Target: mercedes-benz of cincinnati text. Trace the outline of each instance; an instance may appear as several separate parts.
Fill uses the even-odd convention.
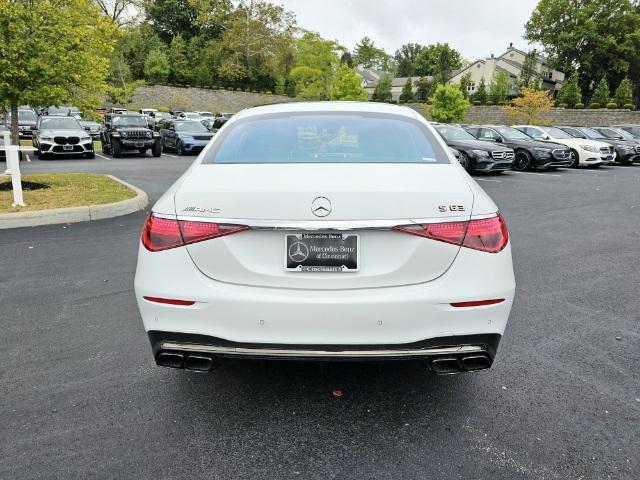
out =
[[[211,371],[223,357],[282,359],[418,359],[439,375],[486,369],[492,365],[511,310],[515,286],[510,242],[505,220],[492,200],[458,163],[443,140],[422,116],[408,108],[384,104],[351,102],[302,102],[258,107],[241,111],[226,123],[188,169],[154,205],[142,231],[135,281],[136,299],[157,365],[197,371]]]
[[[458,159],[461,165],[469,172],[479,171],[488,172],[498,172],[512,169],[514,157],[514,151],[510,148],[494,145],[478,140],[472,135],[461,127],[450,125],[439,124],[434,127],[449,147],[456,149],[459,153]]]

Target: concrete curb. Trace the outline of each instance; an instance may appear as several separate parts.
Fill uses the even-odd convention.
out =
[[[111,175],[106,176],[136,192],[136,197],[115,203],[77,207],[10,213],[0,214],[0,229],[4,229],[67,223],[73,223],[110,218],[129,214],[145,208],[149,202],[147,194],[142,190]]]

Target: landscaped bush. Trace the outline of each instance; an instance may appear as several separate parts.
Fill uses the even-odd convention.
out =
[[[488,100],[486,103],[486,105],[490,106],[494,105],[494,102],[492,100]]]
[[[568,104],[566,103],[560,103],[558,106],[558,107],[563,108],[567,108],[568,106]]]
[[[576,103],[574,107],[576,109],[582,109],[584,108],[584,104],[580,102],[578,103]]]
[[[477,106],[481,105],[481,102],[479,100],[475,100],[473,103],[473,105]]]
[[[596,102],[592,102],[589,104],[589,108],[592,109],[599,109],[600,107],[600,103]]]
[[[617,104],[614,102],[610,102],[606,104],[606,108],[609,109],[615,109],[617,108]]]
[[[634,110],[634,105],[630,103],[625,103],[627,104],[624,104],[623,108],[629,110]]]

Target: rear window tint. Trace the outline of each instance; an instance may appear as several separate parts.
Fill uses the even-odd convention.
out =
[[[278,163],[451,163],[431,132],[418,121],[394,115],[350,113],[322,113],[314,114],[305,113],[301,114],[289,114],[267,115],[240,120],[222,131],[202,163],[244,164]]]

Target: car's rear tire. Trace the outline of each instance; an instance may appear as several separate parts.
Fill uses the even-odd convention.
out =
[[[117,141],[112,141],[113,155],[114,158],[118,158],[122,157],[122,148],[119,142]]]
[[[517,171],[524,171],[528,170],[532,168],[532,159],[530,154],[525,150],[516,150],[514,159],[513,164],[513,169]]]
[[[152,153],[154,157],[160,157],[162,153],[162,147],[161,142],[157,141],[156,141],[153,146],[152,149]]]
[[[579,165],[579,157],[578,152],[571,148],[570,153],[571,164],[568,166],[572,168],[577,168]]]

